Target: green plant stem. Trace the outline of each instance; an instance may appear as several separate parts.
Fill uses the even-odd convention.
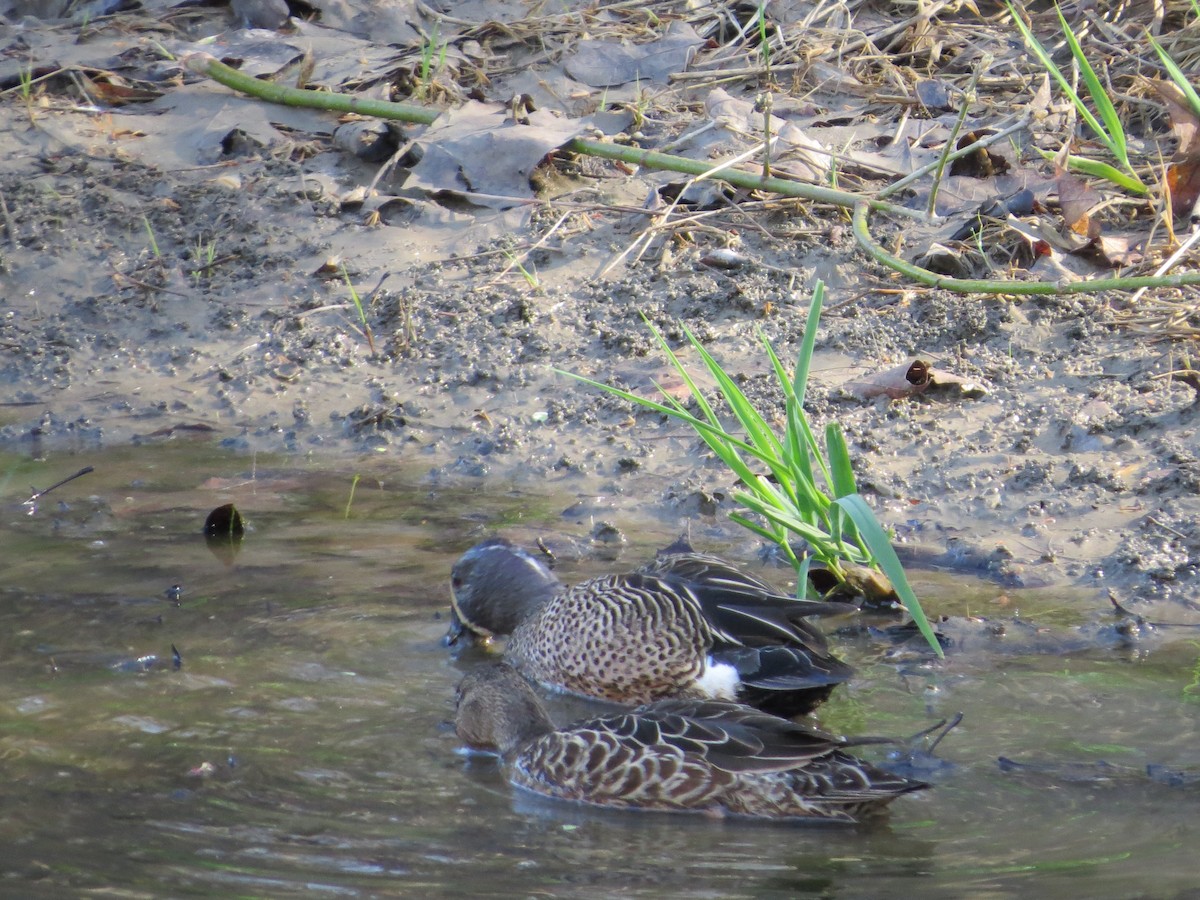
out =
[[[778,194],[792,198],[812,200],[848,209],[865,200],[861,195],[825,187],[714,166],[711,161],[689,159],[648,150],[576,138],[563,145],[565,150],[643,167],[677,172],[693,176],[717,177],[735,187]],[[183,62],[191,71],[206,75],[226,86],[262,99],[286,105],[355,113],[421,124],[432,124],[441,113],[437,110],[380,100],[358,99],[321,91],[285,87],[248,76],[220,62],[208,54],[198,53],[185,56]],[[876,209],[907,218],[924,220],[923,212],[887,202],[865,199]]]
[[[772,144],[771,121],[773,104],[769,90],[763,96],[762,107],[764,139],[764,158],[762,170],[763,177],[771,177],[771,152]]]
[[[226,86],[258,98],[283,105],[353,113],[381,118],[400,120],[420,124],[431,124],[440,116],[440,111],[395,102],[353,97],[330,92],[288,87],[252,77],[222,63],[210,54],[194,53],[184,57],[183,62],[191,71],[205,75]]]
[[[992,62],[989,54],[975,70],[968,88],[963,92],[961,108],[936,167],[927,207],[927,215],[932,218],[936,210],[936,200],[949,159],[964,123],[971,104],[975,99],[975,90],[982,73]]]
[[[760,41],[760,50],[764,65],[768,89],[772,81],[771,68],[771,51],[767,29],[766,16],[767,0],[763,0],[759,5],[757,12],[757,25]]]
[[[1021,281],[955,278],[943,275],[910,263],[891,254],[873,239],[868,228],[869,203],[860,203],[855,207],[852,219],[854,234],[861,248],[878,262],[922,284],[961,293],[979,293],[1021,295],[1055,295],[1088,293],[1107,290],[1135,290],[1139,288],[1175,287],[1200,284],[1200,272],[1165,276],[1141,276],[1092,279],[1076,282]]]
[[[897,216],[924,221],[924,212],[845,191],[723,168],[714,172],[710,161],[693,160],[658,152],[575,138],[563,147],[569,151],[682,174],[716,177],[732,185],[854,210],[854,232],[862,249],[877,261],[920,283],[958,292],[1019,295],[1052,295],[1086,293],[1108,290],[1127,291],[1200,284],[1200,272],[1175,275],[1102,278],[1071,283],[960,279],[943,276],[906,262],[888,253],[872,238],[866,225],[869,211],[883,211]],[[430,125],[439,115],[438,111],[386,101],[353,98],[327,92],[283,87],[248,76],[223,64],[209,54],[197,53],[184,57],[186,67],[227,86],[259,98],[286,105],[326,109]]]
[[[873,209],[916,220],[925,221],[924,211],[911,209],[883,201],[863,197],[862,195],[822,186],[792,181],[775,176],[767,177],[737,170],[719,168],[707,160],[694,160],[653,151],[575,138],[564,146],[566,150],[650,168],[679,172],[686,175],[716,177],[736,187],[778,194],[786,197],[824,203],[842,208],[851,209],[860,203],[866,203]]]

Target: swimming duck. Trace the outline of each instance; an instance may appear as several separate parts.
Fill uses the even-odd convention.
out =
[[[625,713],[595,718],[556,730],[538,697],[514,667],[500,663],[478,667],[465,675],[458,688],[455,724],[458,737],[473,749],[498,751],[510,783],[548,797],[599,806],[777,819],[808,819],[852,823],[877,813],[898,796],[930,785],[887,773],[847,753],[846,747],[875,740],[848,741],[729,701],[664,700]]]
[[[509,635],[505,658],[528,677],[551,688],[631,706],[669,697],[738,700],[787,716],[807,712],[826,698],[834,686],[852,676],[851,668],[833,656],[822,633],[804,619],[806,615],[825,612],[830,604],[806,603],[775,592],[768,585],[717,558],[693,553],[669,553],[636,572],[601,576],[566,588],[541,560],[503,538],[493,538],[470,548],[453,566],[451,580],[453,613],[447,642],[453,644],[468,634],[484,638]]]

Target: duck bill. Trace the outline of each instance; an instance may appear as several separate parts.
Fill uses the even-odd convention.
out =
[[[472,643],[474,635],[464,624],[458,614],[457,609],[452,606],[450,614],[450,624],[444,639],[445,645],[451,647],[457,646],[461,640],[466,645]]]

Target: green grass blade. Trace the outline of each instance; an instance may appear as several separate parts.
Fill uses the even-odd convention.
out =
[[[748,441],[737,440],[723,428],[713,408],[682,362],[672,350],[662,333],[643,314],[643,319],[700,408],[710,427],[698,430],[705,441],[752,491],[760,480],[728,445],[732,444],[755,457],[766,466],[780,483],[790,487],[788,467],[782,461],[784,450],[765,421],[737,386],[690,330],[685,329],[686,336],[712,375],[731,410],[747,433]],[[700,420],[688,413],[681,403],[659,388],[675,409],[677,417],[693,425]],[[631,394],[627,399],[644,400]]]
[[[809,482],[813,482],[813,473],[812,462],[808,446],[800,422],[804,419],[804,414],[797,400],[794,395],[787,400],[785,415],[786,419],[786,444],[788,456],[792,461],[794,467],[803,478]]]
[[[731,521],[735,522],[773,545],[777,544],[779,537],[779,531],[776,529],[768,529],[758,522],[748,518],[737,512],[731,512],[729,517]]]
[[[830,422],[826,428],[826,442],[831,478],[831,486],[835,499],[858,493],[854,477],[847,445],[841,430],[836,422]],[[868,549],[863,545],[856,527],[844,520],[844,512],[841,507],[834,505],[830,512],[830,531],[841,543],[847,535],[857,541],[865,554],[869,554]]]
[[[555,369],[559,373],[635,404],[686,423],[694,429],[700,437],[749,490],[763,497],[765,501],[778,508],[789,508],[794,505],[795,497],[781,497],[775,486],[758,475],[742,458],[743,453],[765,465],[778,480],[788,480],[789,474],[786,463],[763,452],[758,448],[730,434],[720,427],[697,417],[685,409],[677,400],[664,393],[671,405],[664,404],[619,388],[577,374]],[[822,498],[827,505],[828,498]]]
[[[810,451],[812,459],[814,459],[827,485],[832,483],[832,475],[826,463],[820,446],[806,416],[800,415],[798,419],[798,426]]]
[[[857,548],[846,544],[838,540],[818,524],[814,525],[800,520],[794,515],[792,510],[773,507],[763,502],[756,496],[744,493],[737,493],[734,499],[770,522],[786,529],[801,537],[809,543],[812,553],[820,560],[833,568],[837,568],[839,560],[846,560],[865,565],[873,565],[869,556]]]
[[[805,478],[801,473],[792,473],[794,481],[791,493],[796,498],[792,511],[801,519],[815,525],[819,525],[828,528],[828,511],[832,503],[832,499],[823,493],[818,486],[814,484],[810,478]]]
[[[806,555],[794,567],[797,574],[796,590],[795,594],[798,599],[802,600],[809,599],[809,574],[812,560],[810,555]]]
[[[1089,176],[1102,178],[1115,184],[1132,194],[1145,195],[1149,192],[1149,188],[1139,179],[1108,164],[1101,162],[1072,156],[1067,159],[1067,167],[1069,171],[1078,172]]]
[[[824,298],[824,281],[818,280],[815,285],[805,325],[794,377],[793,391],[802,410],[804,405],[808,378],[815,347],[816,336]]]
[[[759,328],[758,336],[771,363],[778,382],[787,400],[791,400],[796,398],[793,382],[765,333]]]
[[[1068,156],[1066,164],[1069,171],[1106,180],[1135,195],[1144,195],[1148,193],[1149,189],[1144,183],[1107,163],[1076,156]],[[1051,151],[1037,150],[1046,160],[1053,161],[1057,159],[1057,154]]]
[[[783,450],[782,446],[768,424],[739,387],[708,352],[696,342],[694,345],[713,378],[717,383],[733,415],[745,431],[750,442],[762,451],[778,458],[782,456]],[[695,340],[689,332],[689,337]]]
[[[1071,100],[1080,115],[1097,135],[1103,134],[1103,128],[1088,109],[1072,85],[1042,45],[1032,33],[1010,0],[1005,1],[1014,22],[1029,47],[1037,57],[1042,66],[1055,80]]]
[[[872,509],[859,494],[839,498],[836,502],[847,512],[864,538],[872,554],[887,577],[921,633],[940,659],[944,653],[896,554],[887,535],[876,518]]]
[[[722,395],[733,414],[746,433],[747,441],[759,450],[757,457],[765,463],[792,505],[802,504],[801,496],[797,491],[803,491],[803,479],[797,479],[787,451],[770,426],[749,400],[741,389],[690,331],[686,331],[689,340],[716,382]],[[746,482],[748,487],[754,488],[753,484]]]
[[[1185,96],[1192,113],[1200,119],[1200,97],[1186,76],[1173,59],[1152,35],[1147,34],[1148,39],[1168,72],[1172,80]]]
[[[695,416],[666,393],[662,393],[675,405],[667,405],[659,402],[578,374],[554,368],[555,373],[566,376],[643,407],[687,423],[695,429],[702,438],[713,437],[739,450],[757,458],[762,458],[755,447],[724,431],[719,424],[715,425]]]
[[[802,424],[806,421],[800,398],[796,395],[793,382],[775,351],[768,338],[760,330],[759,335],[785,397],[785,457],[790,463],[798,486],[813,485],[814,475],[812,464],[812,452]]]
[[[832,480],[831,484],[834,495],[837,499],[858,492],[854,477],[847,444],[837,422],[830,422],[826,428],[826,443]]]
[[[1131,170],[1127,153],[1127,143],[1123,127],[1107,92],[1087,58],[1057,3],[1055,9],[1081,76],[1104,123],[1104,129],[1099,129],[1093,119],[1088,122],[1096,131],[1097,136],[1126,170]]]
[[[710,424],[719,426],[719,422],[711,406],[707,401],[698,385],[693,380],[685,365],[679,359],[657,327],[656,327],[643,312],[642,318],[666,356],[676,371],[680,375]]]

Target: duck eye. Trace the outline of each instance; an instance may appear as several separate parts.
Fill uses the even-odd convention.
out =
[[[456,576],[452,576],[451,583],[452,588],[458,589],[463,585],[463,580],[461,576],[454,575]]]

